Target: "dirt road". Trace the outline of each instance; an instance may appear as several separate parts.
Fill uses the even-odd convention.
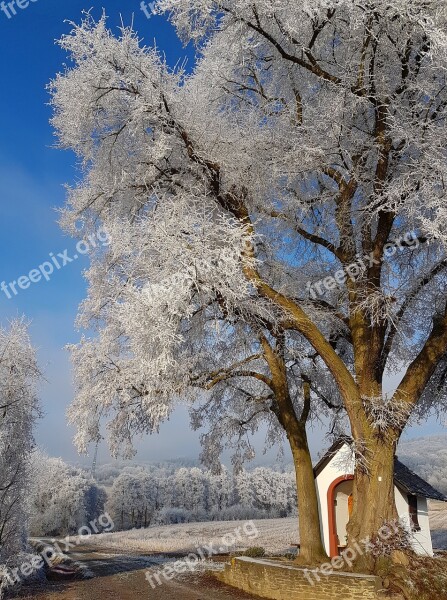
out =
[[[210,575],[199,573],[177,575],[169,581],[162,578],[162,584],[152,588],[145,577],[147,571],[163,568],[163,558],[156,555],[151,556],[119,554],[113,551],[94,551],[90,548],[78,547],[72,552],[68,553],[69,557],[85,565],[91,572],[93,577],[89,579],[59,583],[50,583],[41,589],[23,590],[21,598],[28,600],[136,600],[142,598],[152,600],[252,600],[256,597],[238,591],[221,584]]]

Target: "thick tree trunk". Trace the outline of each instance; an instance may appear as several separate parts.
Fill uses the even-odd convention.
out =
[[[305,427],[300,426],[297,432],[288,436],[294,461],[297,487],[298,511],[300,550],[297,560],[300,564],[312,565],[326,562],[328,558],[322,542],[321,529],[316,488],[311,457],[309,450]]]
[[[369,541],[373,543],[379,538],[384,527],[390,524],[396,524],[398,517],[395,501],[394,482],[394,463],[396,442],[385,438],[372,438],[366,443],[367,449],[365,459],[358,460],[355,472],[353,492],[353,509],[348,527],[348,545],[354,549],[357,541],[361,548],[366,548],[364,553],[358,555],[355,565],[356,570],[374,572],[377,558],[372,547],[365,544]]]

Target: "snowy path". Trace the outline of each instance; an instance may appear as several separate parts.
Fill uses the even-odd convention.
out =
[[[149,598],[153,600],[219,600],[252,600],[256,597],[238,591],[221,584],[210,575],[198,573],[178,576],[169,581],[163,580],[161,585],[152,590],[144,575],[148,568],[156,569],[163,565],[164,558],[156,555],[151,556],[120,554],[113,550],[92,550],[92,548],[79,546],[75,551],[68,553],[71,558],[86,565],[94,575],[93,579],[51,584],[40,590],[29,590],[21,596],[23,600],[135,600],[142,598]]]

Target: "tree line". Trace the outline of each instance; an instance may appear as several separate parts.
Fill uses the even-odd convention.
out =
[[[196,467],[182,467],[171,472],[163,468],[127,467],[114,481],[112,487],[108,489],[108,497],[107,508],[114,520],[116,528],[129,529],[135,527],[144,527],[154,524],[165,524],[198,521],[285,517],[296,513],[296,487],[293,471],[281,472],[268,468],[261,467],[233,474],[223,466],[220,474],[214,474],[209,471]]]
[[[150,526],[198,521],[284,517],[296,514],[296,489],[293,471],[289,470],[284,472],[262,467],[234,474],[222,465],[221,474],[214,474],[207,470],[196,467],[127,466],[118,470],[112,466],[104,465],[98,469],[97,481],[93,480],[89,472],[69,465],[60,459],[51,458],[38,451],[32,455],[33,478],[30,486],[27,507],[29,514],[29,531],[31,536],[57,536],[75,534],[84,526],[107,511],[114,523],[114,530],[125,530]],[[102,485],[106,476],[106,486]]]

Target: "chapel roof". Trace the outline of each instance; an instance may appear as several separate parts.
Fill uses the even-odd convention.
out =
[[[408,494],[435,500],[438,500],[447,502],[447,497],[436,489],[423,479],[412,471],[396,457],[394,465],[394,482],[396,486],[400,488]],[[345,444],[349,445],[350,439],[346,437],[339,437],[325,453],[314,467],[314,477],[316,477],[324,470],[331,460]]]

